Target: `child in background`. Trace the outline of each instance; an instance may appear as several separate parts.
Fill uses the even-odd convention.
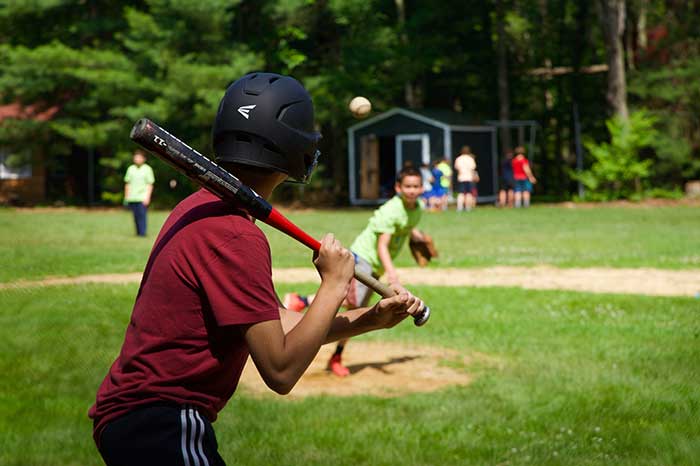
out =
[[[530,191],[532,190],[532,186],[527,184],[536,184],[537,181],[532,172],[528,161],[524,154],[525,154],[525,149],[519,146],[514,149],[515,155],[512,161],[513,175],[515,182],[515,186],[514,203],[516,208],[525,207],[529,207],[530,203]]]
[[[443,175],[440,180],[441,190],[442,190],[439,205],[441,210],[447,210],[449,202],[449,191],[452,184],[452,178],[453,172],[450,164],[447,158],[443,158],[438,162],[437,167]]]
[[[456,159],[454,165],[457,172],[457,193],[457,211],[471,211],[476,205],[476,199],[474,192],[479,179],[476,167],[477,167],[474,155],[472,154],[469,146],[463,146],[460,154]]]

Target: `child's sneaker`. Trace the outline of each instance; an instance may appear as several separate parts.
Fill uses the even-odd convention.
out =
[[[288,293],[284,295],[283,303],[284,307],[290,310],[294,311],[299,312],[303,311],[306,305],[304,301],[299,294],[295,293]]]
[[[341,355],[333,355],[329,361],[328,365],[328,369],[334,374],[339,377],[344,377],[349,376],[350,372],[348,368],[342,365],[341,360]]]

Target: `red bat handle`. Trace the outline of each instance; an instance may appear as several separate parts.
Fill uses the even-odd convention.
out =
[[[320,249],[321,243],[302,230],[280,213],[273,207],[269,215],[266,219],[262,220],[271,226],[289,234],[296,239],[311,249],[317,251]]]

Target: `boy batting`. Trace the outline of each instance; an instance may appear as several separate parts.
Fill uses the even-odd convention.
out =
[[[227,202],[202,188],[178,204],[164,224],[154,244],[138,292],[121,351],[98,390],[95,403],[88,412],[94,423],[93,436],[106,465],[223,465],[212,424],[233,394],[249,355],[268,387],[282,395],[289,392],[315,357],[321,345],[378,329],[392,327],[408,316],[421,312],[424,303],[405,290],[368,308],[359,308],[336,318],[337,311],[348,292],[354,269],[354,256],[328,233],[313,261],[322,279],[313,304],[304,315],[281,308],[272,280],[270,247],[264,234],[246,211]],[[320,136],[314,129],[313,106],[307,91],[294,78],[268,73],[251,73],[233,83],[226,91],[218,109],[212,133],[215,160],[266,200],[284,180],[307,181],[316,163]]]
[[[395,186],[395,196],[375,210],[366,227],[353,242],[350,248],[353,253],[358,268],[377,277],[385,273],[387,282],[396,290],[406,292],[401,284],[393,261],[409,238],[423,240],[423,234],[416,228],[420,220],[424,208],[420,197],[424,190],[422,177],[420,171],[411,167],[402,169],[397,175]],[[373,291],[353,278],[350,284],[350,290],[343,304],[348,310],[367,306]],[[344,377],[350,374],[349,369],[342,364],[342,354],[348,340],[343,338],[338,344],[334,353],[328,363],[328,367],[336,376]],[[295,293],[285,294],[284,303],[288,309],[300,311],[316,300],[317,296],[301,296]]]

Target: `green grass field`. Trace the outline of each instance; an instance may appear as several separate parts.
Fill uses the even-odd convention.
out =
[[[475,376],[471,385],[395,398],[318,396],[293,401],[280,397],[258,397],[236,394],[215,424],[221,452],[229,464],[252,465],[613,465],[696,465],[700,454],[700,301],[693,298],[660,298],[504,288],[451,288],[420,286],[414,288],[436,311],[427,327],[417,329],[407,321],[394,329],[367,335],[362,339],[417,343],[454,349],[467,356],[476,352],[489,357],[457,368]],[[101,465],[91,438],[91,424],[86,415],[99,384],[119,349],[138,285],[100,285],[0,288],[0,465]],[[640,266],[674,268],[698,268],[700,209],[685,207],[649,209],[573,209],[539,207],[522,212],[480,209],[470,215],[444,214],[426,215],[424,227],[435,236],[444,254],[439,265],[462,266],[547,263],[563,266]],[[0,250],[4,258],[0,281],[93,273],[141,271],[154,237],[141,240],[131,237],[131,222],[127,213],[111,211],[71,211],[35,212],[0,210]],[[365,223],[368,211],[322,212],[289,212],[290,217],[313,233],[332,228],[347,242]],[[288,254],[277,266],[307,266],[309,253],[273,231],[269,234],[274,254]],[[151,214],[152,235],[164,219],[164,212]],[[286,284],[277,288],[281,294],[299,286]],[[412,265],[407,254],[401,255],[399,265]]]
[[[564,267],[608,266],[613,267],[655,267],[671,269],[700,268],[700,207],[608,208],[596,209],[537,206],[527,210],[499,210],[488,207],[463,215],[453,212],[425,214],[421,227],[433,235],[441,254],[434,267],[469,267],[499,265],[532,265],[544,263]],[[168,212],[158,211],[149,214],[150,233],[148,238],[135,238],[130,213],[123,210],[88,211],[84,210],[59,210],[37,213],[0,208],[0,252],[4,265],[0,270],[0,282],[56,276],[73,276],[83,274],[141,272],[157,233]],[[348,245],[365,225],[372,210],[349,209],[337,211],[287,211],[288,217],[317,238],[330,230]],[[303,246],[263,224],[273,250],[273,265],[278,267],[309,266],[310,252]],[[399,266],[413,265],[411,256],[406,251],[396,260]]]

